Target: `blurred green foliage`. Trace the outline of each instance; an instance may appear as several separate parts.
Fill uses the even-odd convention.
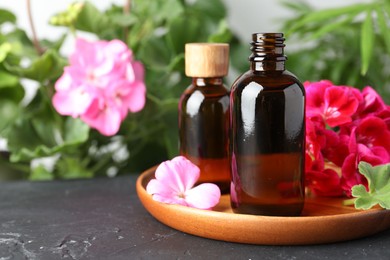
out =
[[[25,32],[17,27],[15,15],[6,10],[0,10],[0,135],[7,142],[8,149],[0,154],[1,175],[5,167],[18,170],[14,174],[20,177],[36,180],[45,179],[90,177],[109,174],[113,175],[118,174],[142,171],[178,154],[177,108],[179,96],[189,84],[191,80],[184,75],[184,44],[188,42],[230,42],[232,55],[239,57],[235,53],[247,48],[242,46],[227,26],[225,5],[219,0],[199,0],[195,1],[173,0],[132,0],[127,13],[122,6],[113,5],[105,10],[99,10],[90,2],[72,4],[69,8],[51,18],[51,24],[69,28],[68,33],[56,41],[38,40],[45,53],[37,53],[33,40],[28,37]],[[78,119],[60,116],[52,107],[51,98],[54,92],[54,83],[62,73],[64,67],[67,63],[67,58],[61,56],[59,50],[68,35],[77,35],[80,31],[90,33],[101,39],[121,39],[131,48],[136,59],[144,64],[146,72],[147,104],[141,112],[129,115],[122,125],[119,134],[110,138],[102,136]],[[23,104],[25,78],[34,81],[39,87],[31,102]],[[48,167],[43,164],[36,164],[36,159],[50,157],[54,167]],[[10,30],[1,30],[4,25],[12,25]]]
[[[15,14],[0,8],[0,137],[7,142],[7,149],[0,152],[0,176],[7,172],[15,177],[35,180],[102,176],[142,171],[178,154],[177,106],[179,96],[191,82],[184,73],[184,44],[188,42],[228,42],[231,48],[231,65],[238,73],[248,69],[249,44],[240,42],[228,27],[226,19],[226,8],[221,0],[133,0],[127,10],[122,6],[113,5],[104,10],[99,10],[90,2],[80,2],[73,4],[66,10],[53,16],[50,21],[52,25],[69,28],[68,32],[54,42],[38,38],[43,53],[39,53],[33,41],[24,31],[17,27]],[[287,39],[288,68],[303,80],[317,81],[321,79],[328,79],[339,85],[351,85],[356,87],[373,86],[390,104],[390,36],[389,32],[390,16],[390,0],[373,0],[369,2],[322,10],[316,10],[304,1],[286,1],[281,4],[293,11],[294,16],[286,20],[282,27]],[[87,32],[100,39],[121,39],[132,49],[136,59],[143,63],[146,69],[147,105],[141,112],[129,115],[116,136],[108,138],[91,129],[78,119],[60,116],[53,108],[51,102],[55,82],[62,73],[68,59],[59,53],[66,37],[77,36],[80,32]],[[30,87],[25,80],[32,82],[39,88],[28,103],[25,99],[25,89]],[[36,163],[36,159],[51,157],[52,167]]]
[[[317,10],[304,1],[283,1],[283,5],[294,13],[293,17],[285,20],[282,28],[286,34],[288,46],[294,46],[294,50],[288,52],[288,66],[301,80],[317,81],[321,79],[328,79],[339,85],[348,85],[360,88],[369,85],[375,88],[382,96],[389,105],[390,101],[390,0],[373,0],[365,3],[356,3],[346,6],[327,9]]]

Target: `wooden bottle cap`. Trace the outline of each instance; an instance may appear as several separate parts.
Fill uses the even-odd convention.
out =
[[[188,77],[219,77],[224,76],[228,74],[229,62],[229,45],[224,43],[189,43],[185,45],[185,72]]]

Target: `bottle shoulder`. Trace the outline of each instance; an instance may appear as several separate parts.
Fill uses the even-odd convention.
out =
[[[188,97],[195,94],[199,96],[200,95],[204,97],[205,98],[212,98],[225,96],[229,96],[229,91],[225,85],[214,85],[198,86],[191,84],[192,85],[188,86],[186,90],[182,93],[181,98]]]
[[[297,86],[304,91],[303,85],[301,82],[294,74],[287,70],[282,71],[264,72],[249,70],[238,77],[236,81],[233,83],[231,91],[233,91],[237,88],[241,88],[246,86],[250,84],[260,85],[262,88],[267,89],[269,88],[272,89],[286,88],[290,86]]]

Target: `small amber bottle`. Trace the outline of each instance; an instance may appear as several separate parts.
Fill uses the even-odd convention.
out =
[[[192,84],[185,90],[180,99],[179,104],[179,128],[180,154],[186,157],[200,168],[200,174],[199,183],[210,182],[217,184],[220,188],[222,192],[228,192],[230,183],[230,175],[228,154],[229,100],[229,92],[223,84],[223,78],[228,72],[229,48],[228,44],[208,43],[190,43],[185,45],[185,69],[187,77],[192,77]]]
[[[279,216],[289,216],[300,215],[304,204],[304,164],[305,97],[304,88],[297,78],[285,69],[284,40],[282,33],[257,33],[252,35],[253,39],[251,45],[250,70],[239,77],[233,84],[230,98],[231,120],[231,150],[230,157],[232,182],[231,191],[231,204],[234,212],[238,213]]]

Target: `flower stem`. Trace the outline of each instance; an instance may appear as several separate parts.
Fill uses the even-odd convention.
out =
[[[30,0],[26,0],[27,9],[27,13],[31,29],[32,33],[33,41],[34,46],[38,54],[41,55],[43,54],[43,50],[40,45],[38,40],[32,16]]]
[[[343,203],[344,206],[350,206],[354,205],[354,203],[356,199],[357,198],[352,198],[350,199],[344,200]]]
[[[125,4],[123,8],[123,13],[126,15],[130,13],[131,4],[131,0],[125,0]],[[129,29],[127,25],[124,29],[124,42],[128,43],[127,42],[128,34],[128,29]]]

